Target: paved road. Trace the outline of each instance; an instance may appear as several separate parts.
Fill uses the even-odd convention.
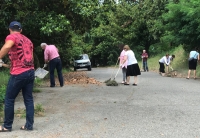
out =
[[[187,80],[184,78],[178,78],[162,77],[156,73],[150,72],[142,72],[142,74],[139,78],[138,86],[127,86],[121,85],[117,86],[95,85],[68,85],[62,88],[41,88],[42,92],[35,95],[35,103],[40,103],[46,108],[46,117],[36,117],[35,120],[34,131],[28,132],[20,131],[19,127],[23,125],[24,119],[20,119],[16,118],[13,127],[13,131],[10,133],[1,133],[0,138],[200,138],[200,80]],[[115,72],[118,70],[111,68],[93,68],[92,72],[87,72],[90,77],[93,77],[102,82],[110,78],[113,71]],[[22,101],[17,100],[16,104],[16,108],[23,106]],[[121,82],[122,74],[120,72],[116,79],[117,82]],[[133,83],[133,78],[130,79]]]

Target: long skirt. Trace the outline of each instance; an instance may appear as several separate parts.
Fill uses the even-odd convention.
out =
[[[127,66],[126,76],[134,76],[141,75],[140,69],[138,65],[138,63],[130,65]]]

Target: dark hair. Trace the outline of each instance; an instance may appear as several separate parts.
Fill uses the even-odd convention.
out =
[[[21,30],[21,28],[17,25],[15,25],[11,28],[9,28],[13,31],[20,32]]]
[[[124,44],[119,44],[118,46],[120,50],[123,50],[124,46]]]
[[[172,62],[175,57],[175,55],[172,55],[171,59],[170,59]]]
[[[200,49],[197,47],[195,47],[195,50],[198,51]]]

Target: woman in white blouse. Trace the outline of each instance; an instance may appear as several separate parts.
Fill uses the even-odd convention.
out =
[[[125,85],[129,85],[130,83],[130,76],[134,76],[134,81],[133,86],[137,86],[137,76],[140,75],[141,75],[140,68],[139,68],[137,60],[136,60],[134,52],[132,51],[128,45],[126,45],[124,46],[125,54],[124,59],[122,63],[125,63],[127,60],[127,69],[126,74],[127,78],[126,81],[127,79],[126,83],[123,84]]]
[[[175,55],[169,56],[169,54],[166,54],[166,55],[162,57],[159,61],[160,69],[159,67],[159,72],[163,77],[165,74],[165,63],[167,67],[168,66],[170,65],[170,61],[174,59],[172,58],[175,58]]]

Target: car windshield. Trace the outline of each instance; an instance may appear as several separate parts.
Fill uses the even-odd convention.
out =
[[[81,56],[77,56],[75,59],[77,60],[88,59],[88,56],[86,55],[79,55]]]

